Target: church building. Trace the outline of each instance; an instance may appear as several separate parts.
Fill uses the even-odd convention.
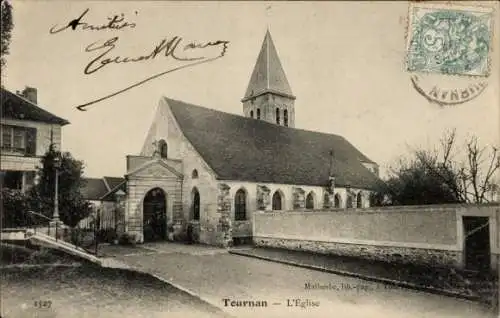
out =
[[[123,181],[102,197],[110,199],[119,191],[121,198],[117,216],[119,232],[133,233],[139,242],[159,240],[185,240],[212,245],[227,246],[252,240],[252,213],[286,213],[293,210],[327,210],[335,214],[335,209],[364,208],[369,206],[369,195],[378,180],[378,165],[358,150],[342,136],[311,131],[295,128],[295,98],[288,81],[269,32],[267,31],[245,94],[241,100],[243,116],[223,112],[165,97],[161,97],[155,116],[143,145],[140,155],[127,155],[127,173]]]

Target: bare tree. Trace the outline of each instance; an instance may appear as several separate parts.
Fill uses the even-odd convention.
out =
[[[500,159],[497,148],[493,146],[481,146],[476,136],[470,137],[467,141],[464,148],[465,153],[460,155],[456,148],[456,129],[446,133],[441,140],[440,149],[431,151],[419,150],[415,151],[416,157],[420,163],[424,165],[429,172],[440,178],[445,185],[452,191],[461,202],[472,203],[487,203],[491,199],[487,196],[498,187],[495,182],[494,177],[500,167]],[[457,160],[456,157],[463,158]]]

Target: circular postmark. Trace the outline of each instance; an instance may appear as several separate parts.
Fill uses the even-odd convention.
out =
[[[461,104],[469,101],[480,95],[486,88],[491,64],[490,57],[491,49],[493,9],[480,7],[462,7],[446,5],[433,5],[428,4],[410,4],[407,45],[406,70],[412,73],[410,77],[411,83],[415,90],[429,101],[444,106]]]

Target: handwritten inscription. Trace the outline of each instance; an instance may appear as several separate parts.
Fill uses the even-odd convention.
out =
[[[128,56],[116,54],[115,50],[119,46],[120,40],[119,36],[114,36],[106,40],[100,40],[92,43],[86,46],[85,52],[97,54],[93,56],[89,63],[84,67],[84,75],[91,75],[111,65],[120,65],[150,61],[157,59],[157,57],[169,58],[170,60],[182,63],[181,65],[173,66],[105,96],[77,106],[76,108],[81,111],[85,111],[87,107],[117,95],[172,72],[197,65],[210,62],[225,56],[228,49],[229,41],[222,40],[210,41],[186,41],[180,36],[176,35],[171,37],[165,37],[155,44],[148,50],[146,48],[145,53],[134,56]],[[101,25],[94,25],[83,21],[90,10],[86,9],[78,18],[73,19],[66,25],[62,27],[56,25],[49,29],[50,34],[56,34],[69,29],[74,30],[88,30],[93,31],[110,30],[115,31],[127,29],[135,29],[138,24],[126,20],[124,14],[116,15],[108,18],[108,22]]]
[[[149,54],[132,57],[122,57],[120,56],[108,57],[108,53],[114,50],[119,39],[119,37],[114,37],[101,44],[96,44],[99,42],[95,42],[86,47],[86,52],[102,51],[102,53],[92,60],[85,68],[84,73],[88,75],[95,72],[109,64],[119,64],[152,60],[161,54],[165,57],[170,57],[178,61],[196,61],[204,59],[206,56],[192,56],[190,57],[185,55],[181,56],[178,53],[178,47],[183,40],[180,36],[175,36],[170,39],[162,39],[159,44],[154,47]],[[198,44],[190,43],[184,46],[184,51],[210,47],[211,46],[220,46],[220,51],[219,56],[222,57],[227,49],[228,41],[217,41],[203,44]]]
[[[136,28],[136,23],[126,21],[123,13],[119,15],[115,15],[106,19],[110,20],[106,23],[101,25],[93,25],[82,21],[83,17],[91,10],[87,8],[79,17],[70,21],[67,25],[63,27],[54,26],[48,31],[52,34],[58,33],[68,29],[76,30],[79,26],[83,30],[99,31],[104,30],[120,30],[126,28]]]

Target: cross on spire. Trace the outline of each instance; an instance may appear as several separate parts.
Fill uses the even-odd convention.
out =
[[[267,5],[265,11],[266,13],[267,31],[269,31],[270,22],[270,18],[272,11],[272,5]]]

